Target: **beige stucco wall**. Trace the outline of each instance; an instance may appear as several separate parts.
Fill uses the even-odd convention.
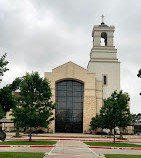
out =
[[[52,92],[53,96],[52,99],[55,103],[55,90],[56,82],[60,81],[61,80],[76,80],[81,82],[84,83],[84,92],[83,111],[83,132],[87,133],[90,127],[89,125],[92,117],[94,117],[98,111],[102,105],[102,82],[98,81],[96,81],[95,74],[87,73],[89,72],[85,69],[71,62],[69,62],[56,68],[51,71],[53,72],[45,72],[45,79],[46,77],[49,81],[51,85]],[[50,123],[50,127],[55,133],[55,121],[52,121],[51,125]],[[54,109],[54,113],[55,115],[55,111]],[[96,89],[97,87],[97,91]],[[98,107],[97,105],[98,103]]]
[[[99,25],[95,25],[92,32],[92,37],[94,38],[93,42],[93,46],[100,46],[100,42],[101,34],[102,32],[106,32],[107,34],[107,38],[108,38],[107,42],[107,46],[113,46],[113,40],[114,36],[113,35],[115,28],[114,26],[108,26],[110,27],[104,26],[100,27]]]
[[[107,84],[105,85],[103,85],[103,99],[105,99],[111,96],[111,95],[115,90],[119,91],[120,89],[120,62],[118,61],[117,54],[117,49],[115,49],[114,42],[114,32],[115,28],[114,26],[100,25],[102,26],[96,25],[95,25],[93,29],[92,35],[93,39],[93,47],[91,50],[90,56],[90,60],[88,64],[88,72],[91,73],[95,73],[96,75],[96,80],[104,82],[103,81],[103,76],[106,75],[107,77]],[[107,35],[107,45],[105,46],[101,46],[101,40],[100,42],[102,32],[105,32]]]
[[[96,109],[96,114],[100,114],[100,110],[103,104],[103,92],[102,88],[103,90],[103,85],[101,81],[96,81],[96,106],[97,104]]]

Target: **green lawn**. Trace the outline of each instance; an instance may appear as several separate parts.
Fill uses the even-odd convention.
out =
[[[110,142],[83,142],[86,144],[92,146],[104,146],[117,147],[141,147],[141,145],[132,144],[126,143],[118,143],[114,144]]]
[[[0,158],[43,158],[44,157],[44,153],[36,153],[22,152],[0,152]]]
[[[105,154],[106,158],[141,158],[141,155],[127,155],[113,154]]]
[[[52,145],[56,144],[56,141],[35,141],[31,142],[25,141],[6,141],[4,142],[0,142],[0,145]]]

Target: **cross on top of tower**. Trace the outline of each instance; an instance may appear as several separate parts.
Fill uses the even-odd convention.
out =
[[[102,23],[104,23],[104,21],[103,21],[105,16],[102,14],[101,18],[102,16]]]

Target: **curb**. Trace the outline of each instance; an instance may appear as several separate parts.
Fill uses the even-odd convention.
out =
[[[108,147],[94,146],[89,146],[89,148],[103,149],[116,149],[129,150],[141,150],[141,148],[131,147]]]
[[[53,145],[0,145],[0,147],[44,147],[51,148],[56,146]]]
[[[85,139],[76,139],[62,138],[52,138],[46,139],[48,138],[44,139],[38,139],[34,138],[36,139],[33,138],[33,140],[55,140],[53,141],[62,140],[73,140],[78,141],[82,141],[86,142],[84,141],[98,142],[112,142],[112,140],[99,140]],[[126,141],[122,140],[116,140],[116,142],[125,142],[129,143],[127,142],[132,143],[141,143],[141,141],[130,141],[124,140]],[[28,138],[22,138],[24,139],[20,138],[8,138],[5,140],[28,140]]]

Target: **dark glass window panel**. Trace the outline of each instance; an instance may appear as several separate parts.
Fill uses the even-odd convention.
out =
[[[57,132],[64,132],[65,126],[64,124],[58,124],[56,123],[55,127],[57,130]]]
[[[82,83],[71,80],[65,80],[67,81],[62,81],[56,84],[56,110],[55,131],[58,132],[83,132],[83,93],[83,87],[84,87]]]
[[[73,102],[82,102],[82,97],[73,97]]]
[[[73,115],[73,111],[71,110],[66,110],[66,117],[71,118]]]
[[[71,91],[67,91],[67,96],[71,96],[72,98],[73,92]]]
[[[59,118],[55,119],[55,123],[56,122],[59,124],[64,124],[65,120],[65,117],[57,117]]]
[[[66,97],[67,94],[66,91],[57,91],[57,93],[58,97],[63,96],[61,97]]]
[[[82,130],[82,124],[80,123],[74,123],[73,126],[73,132],[76,133],[80,133]]]
[[[82,96],[82,92],[81,91],[79,92],[73,92],[73,96],[74,96],[77,97],[75,96],[81,97]]]
[[[84,92],[84,86],[82,86],[81,89],[82,92]]]
[[[81,91],[81,89],[82,91],[81,86],[73,86],[73,90],[74,92],[77,91]]]
[[[60,118],[65,117],[66,117],[66,110],[56,110],[55,113],[56,116]]]
[[[73,117],[82,117],[82,110],[73,110]]]
[[[82,117],[74,117],[73,120],[74,123],[81,123],[82,121]]]
[[[72,133],[73,131],[73,124],[68,122],[65,124],[65,125],[64,129],[66,133]]]
[[[70,90],[72,90],[72,81],[68,81],[67,84],[67,88],[68,92]]]
[[[65,90],[66,92],[66,86],[57,86],[57,91],[64,91]]]
[[[72,117],[69,118],[68,116],[66,119],[66,122],[68,122],[72,123],[73,121]]]
[[[72,102],[72,99],[74,98],[70,97],[67,97],[67,102]]]
[[[82,109],[82,103],[80,101],[79,103],[75,102],[77,103],[73,102],[73,109],[79,109],[77,110]]]
[[[56,107],[56,109],[66,109],[66,102],[57,102]]]
[[[59,82],[55,85],[59,86],[63,86],[61,85],[66,86],[67,83],[63,81]]]
[[[56,125],[62,126],[60,125],[65,126],[64,122],[55,122],[59,124]],[[57,121],[57,120],[56,119],[56,121]]]
[[[73,105],[72,107],[72,102],[67,102],[67,109],[72,109]]]
[[[59,102],[66,102],[66,97],[58,97],[57,100]]]
[[[107,76],[104,76],[104,85],[108,84],[107,83]]]
[[[73,82],[73,85],[77,86],[81,86],[83,84],[79,82]]]

